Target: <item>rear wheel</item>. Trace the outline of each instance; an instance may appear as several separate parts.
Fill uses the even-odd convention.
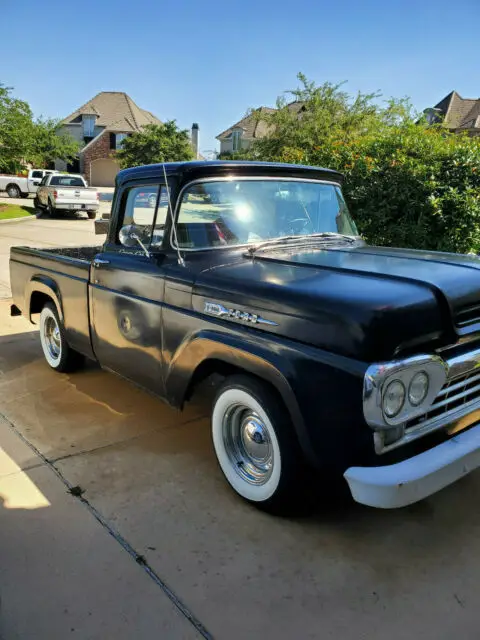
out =
[[[214,402],[212,414],[212,438],[218,461],[224,475],[231,486],[242,498],[261,509],[275,514],[287,514],[303,510],[312,504],[312,483],[289,417],[280,400],[268,386],[255,378],[241,375],[235,375],[227,379],[218,392]]]
[[[35,196],[34,201],[35,214],[37,218],[41,218],[45,213],[45,212],[44,208],[40,206],[37,196],[36,198]]]
[[[21,194],[21,192],[18,186],[14,184],[11,184],[7,186],[6,191],[9,197],[12,198],[20,198]]]
[[[91,219],[95,219],[96,217],[96,211],[87,211],[88,218]]]
[[[70,348],[66,339],[64,326],[58,316],[57,309],[53,303],[47,303],[43,308],[40,315],[40,336],[41,344],[45,359],[51,368],[57,371],[62,372],[72,371],[80,367],[84,363],[84,358],[81,354]]]

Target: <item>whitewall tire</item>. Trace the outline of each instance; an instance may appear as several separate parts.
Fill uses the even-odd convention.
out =
[[[212,436],[214,448],[219,465],[227,481],[238,495],[261,509],[275,513],[288,513],[296,510],[303,503],[304,491],[299,489],[303,484],[305,466],[295,434],[286,410],[281,401],[269,386],[256,378],[242,375],[235,375],[227,379],[218,392],[213,404],[212,417]]]
[[[83,364],[84,358],[81,354],[71,349],[67,342],[64,328],[55,306],[52,302],[48,302],[43,308],[40,315],[40,341],[45,359],[51,368],[57,371],[64,372],[71,371],[79,367]]]
[[[41,344],[45,359],[50,366],[55,369],[59,367],[62,359],[63,342],[60,330],[59,321],[56,314],[50,305],[46,305],[42,310],[40,317],[40,336]]]

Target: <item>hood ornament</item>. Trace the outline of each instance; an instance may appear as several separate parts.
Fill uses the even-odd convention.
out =
[[[259,324],[273,326],[278,326],[278,323],[264,318],[258,315],[232,308],[227,308],[219,303],[209,302],[205,302],[204,312],[212,316],[221,317],[238,320],[253,324]]]

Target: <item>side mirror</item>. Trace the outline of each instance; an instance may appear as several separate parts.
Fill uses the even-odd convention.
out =
[[[119,239],[122,245],[126,247],[133,247],[138,245],[138,235],[136,226],[132,224],[133,225],[126,225],[121,228],[119,232]]]
[[[151,258],[150,253],[145,245],[142,240],[141,236],[141,232],[136,225],[132,224],[133,225],[126,225],[121,228],[119,232],[119,239],[122,245],[126,247],[133,247],[139,245],[145,253],[146,257]]]

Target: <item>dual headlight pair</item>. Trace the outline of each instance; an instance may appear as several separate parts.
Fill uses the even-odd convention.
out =
[[[425,399],[428,393],[430,382],[430,378],[427,372],[423,371],[418,371],[412,378],[407,389],[402,381],[395,379],[387,384],[383,397],[383,412],[387,418],[395,418],[400,412],[404,406],[407,399],[412,407],[418,407]]]
[[[447,367],[444,361],[436,356],[416,356],[400,361],[371,365],[367,370],[364,380],[363,402],[365,419],[372,427],[383,428],[394,427],[425,413],[431,405],[445,383],[447,375]]]

